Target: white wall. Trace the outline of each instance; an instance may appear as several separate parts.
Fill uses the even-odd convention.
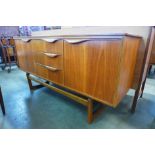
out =
[[[82,35],[93,34],[100,34],[123,33],[128,33],[130,34],[142,36],[145,42],[146,43],[150,28],[151,27],[145,26],[96,26],[78,27],[74,26],[76,27],[62,27],[62,29],[60,30],[51,30],[35,32],[32,33],[33,36],[42,36],[59,35],[77,35],[84,34]]]

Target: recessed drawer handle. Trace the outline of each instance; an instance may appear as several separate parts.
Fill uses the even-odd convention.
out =
[[[39,63],[34,63],[37,65],[47,69],[55,72],[55,71],[59,71],[60,69],[53,67],[44,65]]]
[[[44,55],[48,56],[49,57],[54,58],[58,56],[60,56],[60,54],[52,53],[45,52]]]

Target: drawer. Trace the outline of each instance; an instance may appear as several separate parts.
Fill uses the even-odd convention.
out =
[[[35,63],[39,63],[45,65],[45,66],[49,66],[58,68],[63,69],[63,41],[59,41],[53,42],[52,43],[42,40],[33,40],[33,50],[35,57]]]
[[[51,43],[44,41],[42,41],[44,45],[44,49],[42,49],[46,51],[44,52],[55,53],[62,55],[63,53],[63,42],[64,41],[61,40]]]
[[[38,76],[50,81],[55,83],[63,85],[63,70],[61,69],[49,66],[39,63],[35,63],[36,69],[36,73]]]
[[[53,42],[48,42],[40,39],[36,40],[38,39],[34,40],[31,41],[33,46],[33,51],[38,52],[42,52],[55,53],[62,54],[63,52],[63,41],[61,40]]]
[[[49,66],[61,69],[63,69],[63,55],[61,54],[56,53],[42,52],[37,52],[35,55],[35,63],[39,63],[45,65],[45,66]]]

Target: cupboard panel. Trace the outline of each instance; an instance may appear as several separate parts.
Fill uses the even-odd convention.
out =
[[[108,102],[112,102],[113,98],[116,88],[119,66],[121,52],[121,46],[122,41],[120,40],[104,41],[106,40],[99,40],[95,41],[88,41],[81,43],[76,44],[72,44],[65,42],[64,45],[64,69],[65,73],[64,78],[64,85],[73,89],[77,90],[104,101]]]

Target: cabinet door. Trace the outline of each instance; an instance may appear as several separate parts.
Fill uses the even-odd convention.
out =
[[[94,40],[90,41],[84,41],[86,42],[72,44],[67,42],[64,43],[64,73],[65,71],[64,78],[64,85],[78,92],[81,92],[96,99],[104,101],[105,103],[112,104],[114,95],[116,90],[116,87],[118,79],[119,65],[120,61],[121,49],[122,41],[120,40],[98,40],[92,41]]]
[[[25,72],[35,73],[34,58],[33,52],[32,49],[32,45],[31,41],[27,42],[25,42],[21,40],[15,40],[16,47],[17,53],[18,58],[19,66],[22,70],[27,71]]]

